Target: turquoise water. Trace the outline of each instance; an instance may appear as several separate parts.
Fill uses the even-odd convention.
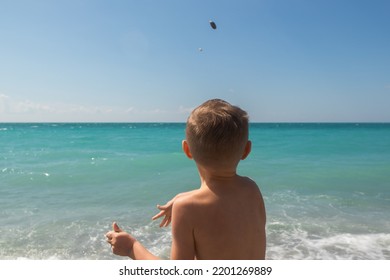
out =
[[[169,229],[160,229],[157,222],[150,219],[156,213],[155,204],[166,202],[177,193],[198,187],[199,181],[194,163],[186,158],[181,151],[181,141],[184,136],[184,124],[50,124],[0,124],[0,259],[120,259],[111,254],[109,246],[103,236],[114,220],[137,237],[153,252],[165,258],[169,256],[171,235]],[[253,149],[249,157],[240,163],[239,173],[251,177],[259,184],[265,200],[267,212],[267,259],[390,259],[390,124],[252,124],[250,130]]]

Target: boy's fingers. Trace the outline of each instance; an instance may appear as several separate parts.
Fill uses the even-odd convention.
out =
[[[152,220],[155,220],[159,218],[165,214],[163,213],[165,212],[161,211],[159,213],[152,217]]]
[[[160,227],[166,227],[170,224],[171,220],[171,216],[166,216],[160,224]]]
[[[111,232],[106,233],[105,238],[106,236],[106,242],[110,244],[112,247],[113,236],[111,235],[115,232],[109,231]]]
[[[116,232],[121,232],[122,231],[116,222],[113,222],[113,231]]]
[[[163,210],[167,209],[167,205],[164,205],[160,206],[162,205],[157,205],[157,207],[159,210]]]

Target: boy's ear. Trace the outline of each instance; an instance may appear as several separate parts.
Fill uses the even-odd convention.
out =
[[[241,160],[243,160],[250,154],[251,150],[251,145],[252,147],[251,143],[252,145],[251,141],[248,141],[245,146],[243,154],[241,158]]]
[[[186,140],[183,140],[182,143],[182,148],[184,152],[189,159],[193,159],[192,155],[189,148],[188,144]]]

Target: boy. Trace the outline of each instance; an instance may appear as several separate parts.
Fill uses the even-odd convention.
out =
[[[245,159],[251,151],[251,143],[248,139],[248,117],[246,112],[239,108],[219,99],[214,99],[205,102],[194,110],[187,120],[186,133],[186,139],[182,143],[183,150],[187,157],[194,160],[197,166],[201,182],[200,188],[186,193],[179,194],[165,205],[157,207],[161,210],[153,219],[165,216],[160,226],[166,226],[172,223],[172,238],[171,259],[215,259],[219,260],[226,259],[264,259],[266,243],[265,225],[266,221],[265,209],[262,196],[256,183],[248,178],[237,175],[236,171],[239,161]],[[122,256],[127,256],[133,259],[158,259],[138,242],[134,237],[123,231],[114,222],[113,230],[106,234],[107,242],[111,244],[113,253]]]

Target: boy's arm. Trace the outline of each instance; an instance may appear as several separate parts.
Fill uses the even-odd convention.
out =
[[[260,251],[261,249],[261,259],[265,259],[266,251],[266,213],[264,201],[261,192],[259,192],[260,194],[260,216],[264,226],[263,227],[260,234],[261,234],[261,239],[262,241]]]
[[[159,258],[150,252],[140,243],[136,240],[133,245],[133,249],[131,250],[130,257],[131,258],[135,260],[158,260]]]
[[[151,253],[140,243],[132,236],[126,232],[119,228],[119,227],[114,221],[113,226],[113,230],[106,234],[107,242],[111,244],[112,252],[117,255],[130,257],[135,260],[153,260],[160,259]]]
[[[195,242],[194,237],[193,218],[192,220],[193,214],[192,205],[184,199],[180,198],[175,201],[172,210],[172,237],[171,260],[194,260],[196,256],[195,253]]]

